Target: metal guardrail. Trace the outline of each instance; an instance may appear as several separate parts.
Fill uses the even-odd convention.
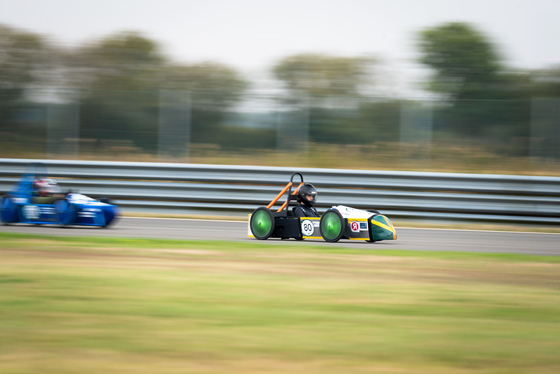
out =
[[[260,206],[266,205],[288,181],[293,172],[302,172],[306,182],[313,183],[319,191],[317,208],[321,211],[338,204],[364,209],[376,209],[394,219],[457,221],[493,221],[560,225],[560,177],[551,177],[441,173],[350,170],[303,168],[187,164],[9,159],[0,159],[0,192],[5,193],[17,182],[30,162],[42,162],[48,167],[50,177],[57,179],[63,189],[71,189],[90,196],[110,198],[126,212],[133,212],[244,216]]]

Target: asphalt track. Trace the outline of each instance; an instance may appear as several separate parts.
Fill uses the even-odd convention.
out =
[[[560,255],[560,234],[510,232],[404,228],[397,227],[397,240],[372,243],[343,240],[335,244],[325,242],[321,240],[309,240],[296,242],[303,245],[341,246],[358,249],[390,249],[500,253],[508,253],[546,255]],[[63,236],[119,237],[198,240],[226,240],[256,242],[256,239],[247,238],[247,222],[184,219],[141,218],[122,218],[113,226],[106,229],[95,227],[73,227],[41,226],[20,224],[14,225],[0,225],[0,232],[6,232]],[[266,243],[281,245],[292,245],[296,240],[267,239]]]

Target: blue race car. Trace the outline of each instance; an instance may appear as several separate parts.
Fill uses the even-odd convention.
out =
[[[119,215],[118,207],[103,199],[97,200],[78,193],[67,192],[63,193],[56,181],[48,177],[45,165],[38,163],[29,164],[26,171],[19,183],[5,196],[0,199],[0,220],[5,224],[19,223],[38,224],[56,224],[62,226],[74,225],[107,227],[116,222]]]

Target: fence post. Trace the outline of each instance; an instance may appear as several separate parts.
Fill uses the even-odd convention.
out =
[[[170,157],[186,157],[188,160],[190,144],[191,122],[191,92],[162,90],[159,93],[159,105],[158,148],[158,158],[163,159]]]
[[[537,159],[550,158],[560,159],[560,98],[532,98],[531,109],[530,149],[531,158],[534,163]]]
[[[424,161],[429,164],[431,160],[429,149],[431,148],[433,135],[433,106],[431,102],[403,102],[401,105],[400,130],[400,139],[401,157],[406,154],[406,151],[410,146],[423,147],[422,153]]]
[[[80,93],[79,92],[67,92],[68,96],[72,96],[73,100],[63,101],[58,98],[57,102],[49,102],[47,106],[46,127],[47,125],[46,148],[47,157],[55,157],[59,154],[71,159],[79,157],[80,125]]]

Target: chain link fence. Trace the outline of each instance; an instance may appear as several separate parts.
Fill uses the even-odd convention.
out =
[[[140,92],[105,91],[95,92],[57,91],[48,95],[36,89],[32,97],[49,97],[48,101],[29,101],[0,112],[0,157],[24,157],[73,159],[152,160],[188,162],[200,161],[203,156],[223,155],[225,160],[233,155],[245,155],[258,165],[261,155],[277,153],[307,155],[315,149],[322,150],[325,161],[351,154],[354,158],[375,159],[382,156],[400,164],[414,161],[425,167],[435,166],[442,161],[461,163],[463,158],[476,155],[481,163],[490,158],[513,160],[528,169],[539,163],[559,162],[560,158],[560,98],[535,98],[528,100],[496,100],[464,102],[453,105],[435,100],[400,99],[381,97],[324,97],[247,94],[234,103],[226,103],[214,93],[174,91]],[[315,166],[340,167],[328,164]]]

